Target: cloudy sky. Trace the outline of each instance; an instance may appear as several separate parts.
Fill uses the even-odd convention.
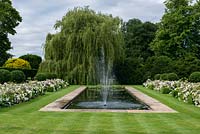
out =
[[[96,11],[99,11],[103,13],[112,14],[121,18],[126,21],[132,18],[138,18],[142,20],[142,21],[146,21],[159,22],[162,16],[164,11],[164,7],[163,0],[13,0],[13,5],[20,13],[24,21],[16,28],[17,34],[13,36],[10,36],[10,41],[11,39],[13,49],[9,52],[17,57],[28,53],[32,54],[36,54],[42,56],[44,55],[42,45],[45,41],[46,34],[50,32],[52,33],[54,32],[53,25],[55,24],[56,20],[60,20],[65,13],[70,9],[72,9],[75,7],[88,6]]]

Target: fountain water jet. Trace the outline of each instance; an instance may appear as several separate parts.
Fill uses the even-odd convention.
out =
[[[106,60],[105,54],[103,46],[101,50],[101,54],[99,68],[101,68],[100,75],[100,84],[102,85],[101,96],[102,94],[103,104],[105,106],[107,106],[107,101],[109,93],[109,84],[110,86],[109,78],[110,74],[109,76],[110,69],[109,71],[109,65],[107,64],[105,58]]]

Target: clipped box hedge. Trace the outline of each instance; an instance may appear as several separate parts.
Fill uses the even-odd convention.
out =
[[[26,77],[26,78],[30,78],[29,77],[33,79],[37,73],[38,70],[36,69],[26,69],[12,68],[0,67],[0,69],[4,69],[10,71],[11,72],[17,70],[23,71]]]

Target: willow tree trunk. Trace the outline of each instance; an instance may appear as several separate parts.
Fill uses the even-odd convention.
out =
[[[71,84],[96,84],[100,82],[99,73],[99,66],[101,66],[99,61],[102,57],[102,50],[104,53],[106,68],[110,74],[112,71],[113,63],[120,58],[123,44],[123,39],[121,31],[121,20],[117,17],[114,18],[110,15],[106,15],[99,13],[94,12],[94,11],[87,8],[76,8],[70,11],[63,17],[61,21],[56,21],[55,28],[61,30],[55,34],[48,34],[46,40],[44,48],[45,54],[45,60],[40,66],[39,72],[50,72],[55,73],[61,78],[67,79]]]

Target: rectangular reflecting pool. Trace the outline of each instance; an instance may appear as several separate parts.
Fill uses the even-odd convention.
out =
[[[120,88],[112,88],[108,90],[107,100],[106,105],[104,103],[102,98],[103,94],[101,89],[95,89],[87,88],[87,89],[83,91],[83,92],[70,102],[63,107],[63,109],[110,109],[134,110],[132,109],[141,110],[148,110],[149,108],[149,106],[140,101],[135,97],[127,92],[126,89]]]

